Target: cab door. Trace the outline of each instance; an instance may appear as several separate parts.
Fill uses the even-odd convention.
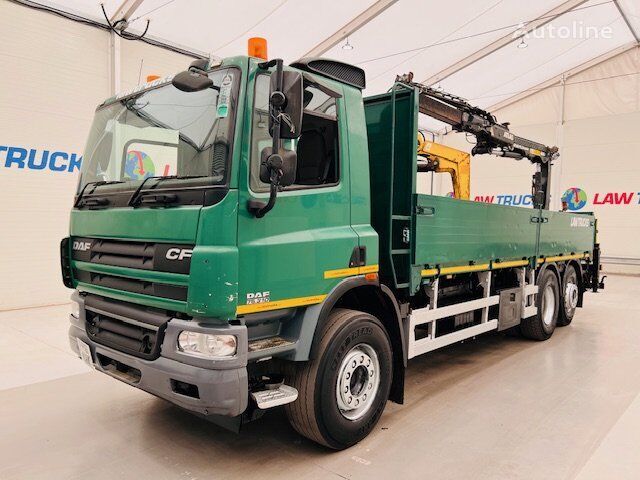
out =
[[[260,152],[271,144],[268,127],[269,75],[259,72],[255,76],[255,87],[249,102],[253,107],[250,113],[250,126],[246,130],[245,143],[248,147],[239,180],[240,195],[238,223],[239,275],[238,314],[313,304],[321,302],[334,285],[358,269],[350,269],[350,262],[358,244],[358,238],[351,226],[350,189],[346,114],[341,98],[335,98],[305,82],[304,102],[305,106],[301,138],[285,142],[285,147],[297,151],[298,163],[295,183],[279,193],[274,208],[262,218],[256,218],[246,209],[249,199],[268,200],[269,186],[259,180]],[[338,93],[343,89],[339,84],[322,80]]]

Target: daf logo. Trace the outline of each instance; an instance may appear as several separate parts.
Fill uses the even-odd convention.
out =
[[[170,248],[165,255],[166,259],[171,260],[179,260],[181,261],[186,258],[191,258],[193,250],[192,249]]]
[[[246,303],[249,304],[265,303],[270,302],[270,291],[265,291],[261,292],[251,292],[246,294]]]
[[[91,242],[83,241],[74,241],[72,246],[73,250],[80,251],[86,251],[90,249],[91,247]]]

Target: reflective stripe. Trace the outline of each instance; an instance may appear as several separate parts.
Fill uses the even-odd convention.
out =
[[[421,272],[421,277],[430,277],[440,275],[475,272],[480,271],[492,270],[529,265],[529,260],[513,260],[515,261],[493,262],[490,264],[466,265],[450,267],[423,269]],[[552,256],[536,259],[538,265],[547,262],[563,261],[564,260],[590,258],[590,253],[583,253],[581,254],[576,254],[556,256]]]
[[[286,308],[310,305],[320,303],[328,296],[326,295],[316,295],[312,296],[292,298],[274,301],[243,305],[238,305],[236,312],[238,315]]]
[[[424,276],[434,276],[438,274],[438,269],[436,268],[432,268],[434,269],[428,269],[422,270],[421,275]]]
[[[372,265],[357,267],[348,268],[333,270],[329,270],[324,272],[324,279],[338,278],[369,273],[376,273],[379,269],[379,265]]]
[[[551,256],[537,259],[537,264],[540,264],[548,262],[553,262],[574,259],[580,259],[589,257],[589,253],[583,253],[581,254],[564,255],[556,256]]]
[[[324,271],[324,279],[339,278],[358,274],[359,267],[348,268],[335,270]]]
[[[376,273],[379,271],[379,265],[375,264],[377,265],[371,265],[359,267],[359,274]]]
[[[520,266],[524,266],[529,264],[529,260],[519,260],[515,261],[495,262],[492,262],[492,270],[495,269],[507,268]]]
[[[437,268],[433,269],[422,270],[421,275],[424,276],[434,276],[438,274],[442,275],[462,273],[481,271],[489,269],[489,264],[479,264],[477,265],[466,265],[450,267],[446,267],[438,269]]]
[[[449,274],[463,273],[481,271],[489,269],[489,264],[480,264],[476,265],[468,265],[440,268],[440,274],[444,275]]]

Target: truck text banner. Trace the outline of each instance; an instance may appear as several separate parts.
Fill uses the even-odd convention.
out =
[[[30,148],[22,146],[16,146],[0,145],[0,165],[5,168],[37,170],[46,170],[56,172],[63,172],[70,173],[80,170],[82,159],[80,154],[51,149]]]

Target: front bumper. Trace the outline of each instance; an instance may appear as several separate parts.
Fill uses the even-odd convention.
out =
[[[80,302],[80,319],[70,315],[69,341],[71,349],[79,355],[77,338],[89,346],[93,363],[96,369],[123,382],[169,401],[187,410],[203,415],[219,415],[231,417],[238,416],[246,410],[248,403],[247,354],[247,334],[245,326],[213,326],[191,321],[172,319],[167,325],[160,356],[154,360],[147,360],[130,355],[102,345],[90,339],[85,330],[85,311],[81,297],[74,299]],[[192,357],[176,350],[177,334],[183,329],[218,334],[235,334],[238,342],[238,353],[233,357],[222,360],[211,360]]]

